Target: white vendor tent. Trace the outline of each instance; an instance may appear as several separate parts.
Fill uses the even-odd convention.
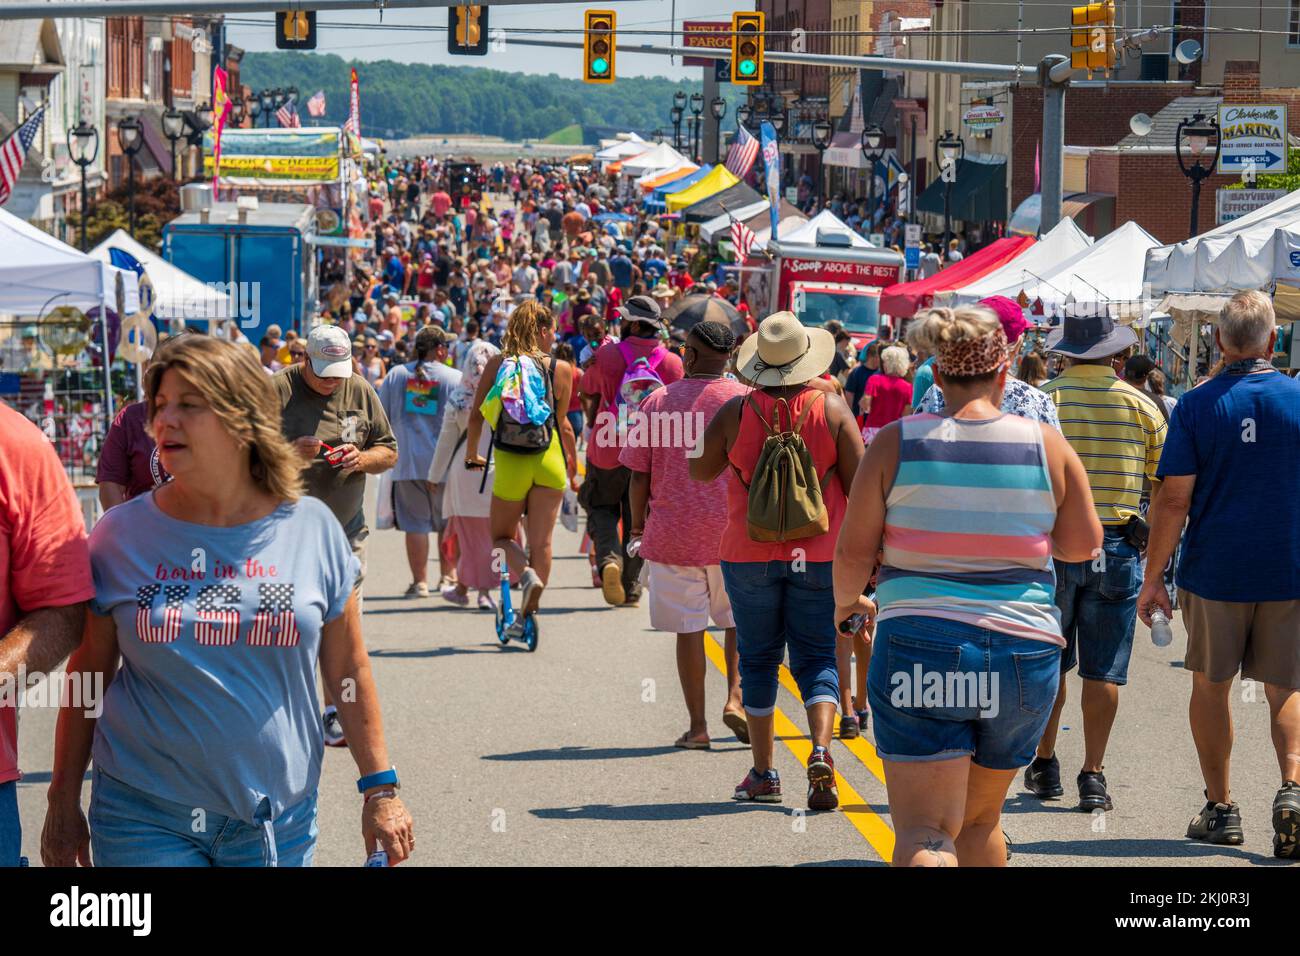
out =
[[[225,296],[189,274],[181,270],[130,237],[129,233],[119,229],[92,250],[89,255],[105,262],[111,262],[109,250],[115,248],[127,253],[140,262],[153,289],[154,300],[153,315],[161,320],[206,319],[229,314],[229,305]]]
[[[711,242],[717,234],[727,234],[733,220],[744,222],[767,211],[771,206],[765,198],[755,202],[730,211],[703,223],[699,227],[700,238],[705,242]]]
[[[785,228],[778,228],[778,242],[783,243],[812,246],[819,245],[818,237],[830,234],[847,237],[851,248],[876,248],[866,238],[855,232],[828,209],[826,209],[787,232]],[[763,241],[755,245],[764,245],[767,237],[763,237]]]
[[[781,219],[778,225],[778,241],[785,242],[787,236],[795,232],[805,225],[810,221],[805,215],[797,214]],[[765,248],[771,234],[770,224],[760,229],[755,230],[755,239],[754,248],[760,250]]]
[[[1159,245],[1153,237],[1134,222],[1129,221],[1105,237],[1063,261],[1022,287],[1030,302],[1041,299],[1044,316],[1063,315],[1067,306],[1082,311],[1104,312],[1115,319],[1130,320],[1142,316],[1145,298],[1143,291],[1143,266],[1147,251]]]
[[[659,143],[650,148],[622,160],[621,164],[620,175],[632,178],[637,178],[652,170],[662,171],[682,163],[687,158],[666,143]]]
[[[648,188],[647,184],[659,178],[678,171],[695,172],[699,167],[688,159],[684,158],[679,162],[666,168],[655,169],[649,170],[636,179],[636,184],[644,190]]]
[[[1146,255],[1145,278],[1154,297],[1165,297],[1161,308],[1203,312],[1217,315],[1227,297],[1239,291],[1267,288],[1275,282],[1300,286],[1300,189],[1244,216],[1183,242],[1154,248]]]
[[[100,306],[116,309],[117,276],[122,276],[126,313],[130,314],[138,310],[138,290],[135,274],[112,266],[77,250],[21,219],[0,208],[0,249],[4,250],[0,260],[0,313],[39,317],[56,306],[73,306],[84,311]]]
[[[1006,264],[965,287],[936,293],[934,304],[938,306],[972,303],[987,297],[999,295],[1016,300],[1022,290],[1057,268],[1062,263],[1092,247],[1094,240],[1080,229],[1072,218],[1065,217],[1036,243]]]
[[[600,150],[594,155],[593,160],[600,163],[607,163],[623,158],[633,156],[646,151],[648,145],[637,133],[628,133],[626,139],[620,139],[611,145]]]

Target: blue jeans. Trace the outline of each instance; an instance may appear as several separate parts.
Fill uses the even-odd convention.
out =
[[[21,852],[21,827],[16,792],[17,781],[10,781],[0,785],[0,868],[19,867]]]
[[[1143,580],[1144,562],[1137,550],[1124,539],[1122,528],[1106,526],[1103,539],[1104,565],[1099,561],[1055,562],[1057,582],[1055,601],[1061,613],[1062,631],[1067,643],[1061,662],[1062,672],[1068,672],[1078,663],[1080,677],[1124,686],[1132,649],[1137,611],[1137,598]]]
[[[772,714],[776,706],[779,668],[789,647],[790,668],[806,707],[822,702],[839,703],[839,690],[836,653],[835,611],[831,562],[807,562],[803,571],[795,572],[788,561],[750,562],[720,562],[726,590],[731,603],[737,635],[743,705],[746,711],[759,717]]]
[[[93,862],[100,867],[206,867],[311,866],[317,835],[315,795],[286,810],[276,821],[255,825],[202,809],[163,800],[120,781],[95,768],[88,818]]]
[[[1058,646],[942,618],[916,615],[891,618],[877,622],[867,683],[877,750],[882,759],[900,762],[937,761],[970,755],[975,764],[991,770],[1014,770],[1029,764],[1049,717],[1061,677]]]

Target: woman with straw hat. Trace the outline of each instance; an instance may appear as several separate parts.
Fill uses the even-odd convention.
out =
[[[720,548],[721,569],[734,612],[742,679],[742,701],[748,717],[754,766],[735,790],[735,799],[781,802],[780,780],[773,766],[773,722],[780,665],[789,649],[790,666],[807,710],[813,749],[808,762],[808,805],[811,810],[833,810],[838,804],[834,765],[828,749],[839,699],[832,565],[835,542],[846,507],[846,493],[863,453],[862,438],[845,400],[809,384],[828,370],[835,353],[835,340],[826,330],[804,327],[790,311],[768,316],[736,352],[737,375],[755,390],[724,403],[705,432],[700,455],[691,462],[691,478],[711,482],[730,465],[736,479],[728,482],[728,517]],[[770,428],[782,431],[798,431],[817,471],[827,528],[822,532],[789,540],[752,540],[748,520],[748,491]]]

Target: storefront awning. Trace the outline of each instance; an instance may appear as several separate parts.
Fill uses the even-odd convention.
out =
[[[861,135],[851,132],[839,132],[834,135],[831,145],[824,154],[825,165],[851,169],[866,169],[866,162],[861,151]]]
[[[969,222],[1006,221],[1008,214],[1006,179],[1006,160],[983,162],[970,157],[958,161],[955,181],[949,184],[940,177],[931,182],[917,200],[917,210],[943,216],[945,209],[945,194],[951,187],[950,212],[953,219]]]

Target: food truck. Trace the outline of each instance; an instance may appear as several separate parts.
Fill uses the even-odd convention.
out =
[[[901,281],[904,268],[904,256],[890,249],[852,247],[845,236],[819,233],[816,246],[768,241],[765,251],[752,254],[740,270],[742,295],[756,319],[784,309],[792,312],[808,327],[824,327],[829,320],[838,320],[853,337],[858,350],[878,336],[880,324],[880,293],[882,288]]]

